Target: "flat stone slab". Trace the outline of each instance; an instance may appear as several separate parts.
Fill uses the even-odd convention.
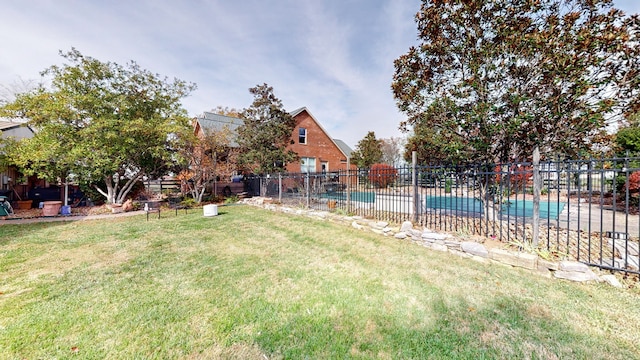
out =
[[[434,240],[444,240],[450,237],[451,236],[447,234],[443,234],[432,232],[423,232],[421,236],[423,239]]]
[[[558,270],[553,274],[557,278],[564,279],[579,282],[594,281],[598,281],[599,277],[590,270],[586,272],[578,272]]]
[[[578,262],[572,261],[561,261],[559,265],[559,271],[576,272],[586,272],[590,270],[588,266],[586,264]]]
[[[601,276],[601,279],[612,286],[616,287],[617,288],[622,288],[624,287],[616,277],[616,276],[612,274],[609,274]]]
[[[481,257],[486,258],[489,256],[488,250],[487,250],[485,246],[479,243],[475,242],[463,242],[459,245],[461,246],[461,250],[467,253]]]
[[[491,249],[490,254],[490,258],[495,261],[514,266],[525,268],[531,270],[537,269],[537,255],[519,252],[510,252],[506,250],[500,249]]]
[[[378,221],[380,222],[376,222],[375,225],[376,228],[382,229],[386,228],[389,224],[388,222],[382,221]]]

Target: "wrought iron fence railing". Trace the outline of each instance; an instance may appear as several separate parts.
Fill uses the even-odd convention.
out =
[[[452,166],[439,165],[399,167],[379,170],[363,169],[325,173],[274,174],[260,178],[261,194],[293,206],[340,212],[388,222],[398,223],[408,220],[432,229],[488,237],[517,246],[534,243],[543,255],[558,258],[568,258],[606,269],[635,273],[639,273],[640,253],[639,249],[640,229],[640,158],[622,158],[543,162],[539,164],[525,163]]]

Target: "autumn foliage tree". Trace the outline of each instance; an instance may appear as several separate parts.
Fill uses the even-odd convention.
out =
[[[190,196],[198,203],[202,202],[204,194],[215,185],[216,178],[229,178],[236,169],[237,163],[237,150],[231,146],[233,134],[228,127],[223,127],[217,130],[209,129],[205,129],[202,136],[192,136],[189,141],[184,144],[180,151],[184,164],[183,168],[178,174],[177,179],[181,181],[183,187]]]
[[[383,163],[378,163],[372,165],[369,171],[368,176],[369,182],[377,187],[381,188],[385,188],[396,181],[398,173],[396,168],[390,165]]]
[[[427,130],[437,138],[428,146],[437,152],[439,144],[452,145],[456,153],[444,146],[440,157],[464,155],[477,161],[490,162],[529,158],[536,146],[544,153],[554,152],[569,155],[579,155],[589,151],[603,136],[607,123],[636,112],[640,106],[640,22],[637,15],[629,16],[612,7],[612,0],[548,0],[526,1],[518,0],[458,1],[424,0],[416,18],[420,44],[396,60],[392,89],[398,106],[409,118],[402,126],[414,130],[415,138],[409,141],[410,146],[419,146]]]

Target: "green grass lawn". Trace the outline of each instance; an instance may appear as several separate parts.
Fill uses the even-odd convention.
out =
[[[143,216],[92,221],[0,226],[0,359],[131,359],[255,359],[402,358],[463,359],[627,359],[640,357],[640,296],[636,290],[619,290],[603,284],[587,285],[549,279],[505,266],[478,263],[341,225],[244,206],[224,206],[217,217],[203,218],[201,209],[148,221]]]

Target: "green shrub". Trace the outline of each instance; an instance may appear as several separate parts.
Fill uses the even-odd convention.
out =
[[[232,195],[226,198],[225,197],[224,203],[226,204],[230,204],[237,203],[239,201],[239,197],[236,195]]]
[[[180,202],[180,204],[181,206],[187,208],[191,208],[195,206],[197,204],[195,199],[189,197],[184,199]]]
[[[446,179],[444,189],[445,189],[445,193],[451,193],[453,182],[451,179]]]

